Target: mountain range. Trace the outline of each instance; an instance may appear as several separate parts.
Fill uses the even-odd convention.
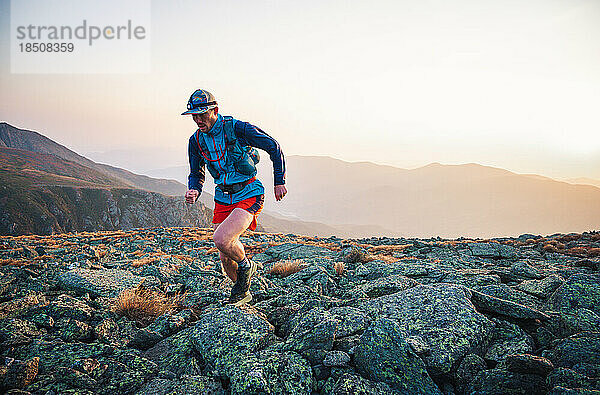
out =
[[[592,185],[580,185],[578,180],[570,180],[573,184],[534,174],[518,174],[502,169],[477,164],[447,165],[435,163],[412,170],[365,162],[347,162],[328,157],[310,156],[286,156],[288,196],[280,202],[274,202],[272,167],[267,155],[263,155],[258,175],[265,186],[265,208],[260,217],[260,230],[321,236],[360,237],[375,236],[458,237],[466,235],[473,237],[495,237],[527,233],[544,234],[586,231],[597,228],[600,223],[600,188]],[[177,208],[166,210],[176,217],[167,221],[170,225],[191,224],[189,216],[176,214],[178,210],[189,213],[191,207],[183,207],[181,196],[186,191],[187,166],[156,170],[142,176],[120,168],[94,162],[35,132],[16,128],[6,123],[0,123],[0,157],[5,207],[13,207],[2,214],[3,232],[9,232],[18,223],[14,218],[35,223],[30,214],[20,209],[35,200],[40,221],[55,218],[44,226],[44,232],[82,228],[113,229],[124,221],[108,214],[106,204],[100,208],[102,220],[62,220],[63,226],[52,212],[65,205],[77,206],[72,199],[65,203],[42,209],[44,198],[38,189],[53,190],[53,199],[59,199],[56,188],[79,188],[86,191],[100,189],[111,194],[108,198],[117,209],[121,203],[119,196],[132,197],[131,193],[111,193],[116,189],[130,189],[141,195],[151,193],[154,199],[172,199]],[[198,207],[203,213],[202,224],[210,226],[210,210],[213,205],[213,183],[207,179]],[[125,223],[131,227],[143,209],[166,211],[161,205],[151,204],[146,200]],[[159,215],[148,219],[147,226],[164,226]],[[20,194],[30,195],[32,188],[38,192],[36,199],[30,196],[24,201]],[[22,231],[41,232],[30,223]],[[11,189],[12,197],[8,197],[7,188]]]

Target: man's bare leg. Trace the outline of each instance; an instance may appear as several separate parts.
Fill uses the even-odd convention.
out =
[[[235,208],[222,223],[213,225],[214,230],[213,239],[220,253],[220,258],[225,272],[230,279],[235,283],[237,279],[237,262],[242,261],[245,257],[244,248],[238,237],[248,228],[253,219],[253,215],[241,208]]]

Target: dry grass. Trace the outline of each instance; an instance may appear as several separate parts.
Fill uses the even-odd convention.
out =
[[[344,274],[345,270],[345,266],[344,262],[335,262],[333,265],[333,267],[337,275],[340,276]]]
[[[599,257],[600,255],[600,248],[590,248],[588,251],[588,255],[591,257]]]
[[[132,267],[139,267],[143,266],[147,264],[153,263],[159,260],[159,258],[154,256],[150,256],[150,257],[141,258],[141,259],[134,260],[131,264]]]
[[[179,304],[181,295],[177,295],[172,297],[168,297],[158,292],[145,288],[142,282],[139,286],[122,291],[116,299],[112,307],[112,311],[119,315],[124,316],[136,321],[142,326],[147,326],[157,317],[163,314],[174,311]]]
[[[268,272],[269,274],[273,274],[281,277],[285,277],[297,272],[298,272],[304,268],[301,261],[297,260],[289,261],[288,259],[284,261],[280,261],[275,263],[272,268]]]
[[[558,252],[558,250],[555,245],[550,244],[546,244],[543,246],[543,250],[546,252]]]
[[[383,245],[375,246],[371,247],[370,252],[371,252],[378,253],[376,252],[386,253],[401,252],[408,248],[412,246],[412,244],[406,244],[404,245]]]

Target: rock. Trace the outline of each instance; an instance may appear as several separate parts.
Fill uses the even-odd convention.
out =
[[[379,297],[385,295],[392,294],[419,285],[419,284],[416,280],[397,274],[366,281],[355,287],[353,283],[352,292],[358,290],[362,291],[369,297]]]
[[[546,312],[551,318],[542,324],[537,330],[537,339],[540,346],[547,348],[551,348],[552,344],[555,339],[562,339],[583,331],[589,331],[600,332],[600,316],[587,309],[582,308],[575,309],[571,312],[561,311],[563,312]]]
[[[472,294],[471,301],[477,308],[483,311],[494,313],[522,320],[546,320],[550,318],[544,313],[535,309],[516,303],[484,294],[476,291],[472,290]]]
[[[270,345],[274,340],[274,328],[265,318],[249,309],[243,309],[230,305],[223,307],[212,309],[201,315],[196,323],[190,336],[195,350],[205,363],[219,371],[226,365],[234,362],[234,358],[240,358],[249,353],[253,353]]]
[[[3,379],[0,387],[7,389],[22,389],[29,385],[36,378],[38,371],[39,357],[34,357],[25,361],[15,360],[11,358],[6,358],[5,364],[1,367]]]
[[[218,395],[225,393],[221,384],[218,379],[202,376],[184,375],[179,379],[169,379],[157,377],[145,384],[135,395],[160,395],[183,394],[195,394]]]
[[[522,261],[518,261],[513,264],[510,269],[510,273],[514,278],[527,279],[540,279],[544,277],[543,272],[531,265],[526,262]]]
[[[382,318],[373,322],[371,326],[362,334],[360,343],[355,350],[354,361],[357,370],[365,377],[376,382],[385,382],[393,389],[402,393],[419,394],[441,394],[441,393],[428,374],[424,364],[407,343],[399,326],[395,321],[386,318]]]
[[[333,367],[348,366],[350,360],[350,356],[346,352],[340,351],[328,351],[325,355],[325,357],[323,361],[323,365],[329,367]]]
[[[301,356],[293,352],[279,352],[269,349],[265,349],[253,355],[240,359],[236,359],[237,363],[229,365],[227,376],[230,381],[231,394],[310,394],[315,384],[311,367]]]
[[[127,345],[127,347],[130,347],[145,351],[152,347],[163,339],[163,335],[151,330],[144,328],[137,331],[134,337],[131,339]]]
[[[535,296],[539,298],[545,299],[549,297],[554,291],[564,283],[564,280],[560,277],[556,275],[551,275],[539,280],[527,280],[520,283],[515,288],[527,293]]]
[[[472,287],[475,291],[500,299],[508,301],[539,310],[543,305],[539,300],[539,299],[522,291],[513,288],[505,284],[494,284],[476,288]]]
[[[193,376],[201,374],[203,369],[203,361],[199,361],[191,338],[195,331],[194,327],[190,327],[178,333],[161,341],[146,351],[143,355],[157,364],[159,369],[172,372],[178,377],[185,375],[189,375]]]
[[[505,358],[502,366],[505,367],[508,371],[516,373],[534,374],[545,377],[554,369],[553,365],[548,359],[534,355],[528,354],[515,354],[513,355],[509,355]]]
[[[578,363],[600,364],[600,332],[582,332],[559,341],[553,349],[545,351],[542,355],[551,360],[556,367],[562,367],[571,368]]]
[[[369,319],[364,311],[354,307],[347,306],[337,307],[332,308],[327,312],[339,321],[336,330],[336,339],[353,335],[357,333],[361,333],[369,326]]]
[[[59,330],[59,335],[62,340],[66,342],[89,340],[92,336],[92,331],[91,327],[87,323],[79,321],[75,319],[65,317],[58,320],[55,327]]]
[[[579,388],[572,389],[559,386],[555,386],[552,390],[548,392],[548,395],[600,395],[600,390],[591,390],[587,389]]]
[[[506,321],[498,319],[492,319],[496,324],[490,347],[487,350],[484,357],[487,361],[491,361],[495,363],[501,362],[509,355],[532,353],[534,344],[533,341],[529,335],[516,325]]]
[[[358,394],[363,395],[388,395],[394,393],[389,386],[381,382],[373,382],[355,374],[345,373],[340,376],[337,380],[332,378],[330,381],[331,387],[322,392],[325,394],[338,395],[353,395]]]
[[[561,387],[566,388],[574,388],[591,389],[593,388],[593,384],[590,377],[567,368],[558,367],[549,374],[547,378],[548,387],[551,388]]]
[[[575,309],[582,308],[589,309],[600,316],[600,274],[574,274],[567,279],[565,283],[556,290],[549,299],[547,303],[547,310],[571,312]]]
[[[474,379],[479,373],[487,368],[487,366],[483,358],[475,354],[467,354],[463,359],[454,374],[454,378],[457,385],[458,392],[464,392],[464,390]]]
[[[263,254],[268,255],[273,260],[282,260],[287,259],[291,260],[298,259],[310,258],[319,256],[324,257],[333,258],[336,254],[335,252],[326,248],[310,245],[290,243],[285,243],[283,244],[271,247],[264,251]]]
[[[0,350],[8,350],[13,347],[21,346],[30,343],[33,338],[40,336],[43,332],[37,329],[35,325],[29,321],[16,318],[0,319]]]
[[[510,259],[514,259],[518,257],[517,250],[513,247],[496,243],[469,243],[468,247],[472,255],[477,257],[486,258],[491,258],[498,259],[503,258]]]
[[[291,331],[283,346],[283,350],[296,351],[314,365],[321,363],[324,359],[326,352],[332,350],[337,327],[340,323],[336,318],[322,308],[315,308],[300,318],[299,322]]]
[[[59,285],[62,289],[75,291],[80,294],[90,293],[91,296],[117,297],[121,291],[138,286],[145,278],[132,274],[129,270],[111,269],[93,270],[77,268],[65,273],[59,277]]]
[[[397,322],[405,339],[411,336],[419,336],[431,351],[422,356],[429,372],[434,378],[448,374],[467,353],[479,353],[486,348],[492,334],[494,323],[475,310],[469,299],[468,290],[463,287],[451,284],[440,283],[429,286],[421,285],[392,295],[388,295],[365,302],[362,307],[374,316],[390,318]]]
[[[507,371],[499,369],[491,369],[482,371],[478,374],[468,386],[465,392],[467,394],[506,395],[505,394],[541,395],[547,393],[546,384],[544,378],[538,375],[517,373]]]
[[[95,311],[87,303],[66,294],[60,294],[58,298],[45,307],[37,307],[28,312],[31,314],[42,312],[52,317],[56,320],[63,318],[69,318],[81,321],[89,321]]]

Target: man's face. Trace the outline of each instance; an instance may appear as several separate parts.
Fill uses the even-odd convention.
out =
[[[205,112],[201,114],[192,114],[193,119],[202,133],[205,133],[212,128],[218,117],[218,106]]]

